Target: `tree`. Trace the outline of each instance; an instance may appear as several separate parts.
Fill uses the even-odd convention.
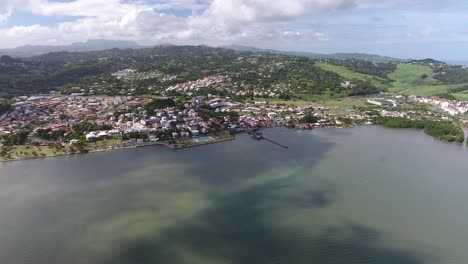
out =
[[[168,107],[172,107],[176,106],[176,104],[174,100],[170,98],[166,99],[154,99],[150,102],[145,105],[144,108],[148,113],[153,113],[158,109],[163,109]]]
[[[318,122],[318,118],[314,116],[310,113],[307,113],[303,118],[301,121],[301,122],[306,123],[314,123]]]
[[[11,109],[12,108],[10,103],[6,102],[0,102],[0,115],[1,115],[10,111]]]

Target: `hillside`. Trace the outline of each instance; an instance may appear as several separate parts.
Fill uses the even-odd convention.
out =
[[[10,49],[0,49],[0,55],[7,55],[13,57],[29,57],[36,56],[53,52],[77,52],[98,51],[111,49],[115,48],[122,49],[132,49],[143,48],[135,42],[131,41],[105,40],[89,40],[85,42],[79,42],[68,45],[28,45]]]
[[[433,74],[433,70],[429,66],[406,64],[398,64],[396,70],[388,75],[388,78],[392,81],[390,91],[394,92],[398,92],[410,89],[412,85],[421,80]]]
[[[127,94],[136,90],[140,93],[146,93],[149,86],[154,91],[163,92],[172,85],[204,78],[211,75],[227,75],[231,80],[226,85],[230,86],[229,94],[236,90],[236,95],[249,96],[261,94],[280,94],[286,98],[299,94],[341,96],[375,93],[381,91],[381,89],[361,79],[353,80],[352,87],[343,87],[342,83],[348,80],[333,71],[325,70],[315,65],[316,61],[312,59],[304,57],[260,53],[242,52],[226,49],[203,46],[157,46],[159,47],[136,49],[112,49],[103,51],[81,52],[55,52],[33,57],[28,59],[11,61],[0,64],[0,92],[4,95],[10,95],[29,94],[54,90],[60,90],[71,92],[70,87],[84,87],[85,90],[103,94]],[[132,69],[144,75],[153,76],[142,80],[121,80],[111,75],[123,69]],[[95,83],[100,83],[99,87],[93,87]]]
[[[365,74],[364,74],[350,70],[343,66],[339,66],[321,62],[316,64],[319,67],[327,71],[331,71],[336,73],[342,77],[348,80],[352,80],[355,79],[363,81],[368,81],[373,85],[380,88],[387,88],[386,82],[388,81],[384,79],[376,76],[373,76]]]
[[[3,55],[0,59],[0,96],[11,96],[47,92],[52,90],[67,93],[82,91],[88,94],[115,95],[164,94],[171,86],[212,76],[227,76],[221,88],[205,89],[204,92],[218,93],[247,98],[260,97],[271,97],[292,98],[297,96],[311,98],[315,96],[329,98],[369,94],[387,91],[409,94],[434,95],[448,94],[457,98],[467,98],[467,90],[462,89],[468,82],[468,72],[465,67],[448,65],[431,60],[414,61],[410,63],[392,62],[380,62],[352,59],[316,59],[305,57],[270,53],[242,51],[204,46],[177,46],[168,45],[149,48],[129,49],[111,49],[102,51],[74,52],[61,51],[44,54],[25,59],[18,59]],[[138,77],[121,79],[116,77],[115,73],[130,68]]]
[[[297,56],[302,56],[317,59],[333,59],[338,60],[349,59],[362,60],[376,62],[401,62],[405,60],[390,57],[372,54],[360,53],[344,53],[324,54],[308,52],[288,51],[284,51],[269,49],[263,49],[249,46],[235,45],[230,45],[223,48],[232,49],[238,51],[258,52],[278,54]]]
[[[450,65],[429,59],[419,61],[413,61],[412,64],[400,64],[395,72],[389,75],[389,77],[392,81],[389,91],[396,92],[406,95],[422,95],[443,97],[449,99],[468,100],[468,68],[465,66]]]

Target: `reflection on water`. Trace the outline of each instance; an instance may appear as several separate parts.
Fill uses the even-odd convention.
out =
[[[435,263],[462,263],[468,256],[462,245],[468,241],[465,225],[468,219],[468,213],[460,209],[466,196],[461,184],[466,184],[465,173],[468,168],[462,161],[468,157],[465,147],[435,142],[416,131],[401,131],[372,127],[365,127],[348,130],[323,129],[299,133],[285,128],[264,131],[265,136],[290,147],[286,150],[265,141],[255,141],[243,135],[231,142],[175,151],[159,147],[38,160],[0,163],[0,263],[124,263],[205,263],[381,263],[404,264]],[[451,171],[441,178],[440,170]],[[440,156],[435,162],[426,162]]]

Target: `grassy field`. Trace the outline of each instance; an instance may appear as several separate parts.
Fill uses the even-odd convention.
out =
[[[347,97],[345,98],[335,99],[329,100],[322,102],[318,102],[319,105],[322,105],[331,108],[337,108],[335,107],[344,108],[362,107],[366,106],[366,104],[362,98]]]
[[[334,72],[341,76],[342,77],[349,80],[354,79],[362,80],[371,82],[373,85],[379,88],[384,88],[389,87],[383,83],[385,80],[376,76],[373,76],[354,72],[342,66],[338,66],[329,64],[321,63],[316,63],[317,66],[325,70]]]
[[[114,147],[121,146],[122,144],[122,139],[118,138],[119,139],[107,139],[99,141],[87,143],[88,147],[92,149],[101,149],[110,147]]]
[[[459,100],[464,101],[468,101],[468,93],[452,93],[453,97],[454,96]]]
[[[281,104],[299,106],[307,106],[313,104],[324,106],[331,108],[337,107],[346,108],[352,108],[353,106],[360,107],[366,105],[362,97],[352,97],[334,98],[318,97],[307,95],[298,95],[301,99],[291,100],[284,100],[272,98],[255,98],[255,101],[264,101],[268,102],[272,104]]]
[[[444,93],[448,93],[448,89],[458,88],[463,86],[468,85],[468,84],[455,84],[453,85],[422,85],[416,86],[406,90],[400,92],[401,94],[408,95],[420,95],[433,96],[438,95]],[[468,91],[463,91],[465,92],[453,93],[449,93],[454,96],[459,100],[468,100]]]
[[[421,85],[413,87],[412,88],[401,91],[400,93],[406,95],[434,95],[443,93],[447,93],[449,88],[456,88],[461,86],[463,85],[458,84],[456,85]]]
[[[432,69],[428,66],[415,65],[405,64],[399,64],[394,72],[388,75],[388,78],[392,80],[390,91],[395,92],[401,91],[405,89],[409,85],[421,79],[422,74],[430,75],[433,73]]]
[[[367,106],[363,98],[347,97],[343,98],[327,100],[318,102],[317,104],[329,108],[331,113],[338,114],[345,114],[350,113],[346,110],[350,109],[353,109],[353,107],[363,107]]]
[[[66,153],[62,150],[58,150],[54,148],[51,148],[47,146],[31,146],[27,145],[29,146],[14,146],[12,149],[11,158],[14,159],[30,158],[37,157],[48,157],[60,155],[64,154]]]
[[[313,102],[311,101],[299,99],[297,100],[284,100],[272,98],[255,98],[255,101],[264,102],[268,102],[271,104],[278,104],[291,105],[303,107],[309,105]]]

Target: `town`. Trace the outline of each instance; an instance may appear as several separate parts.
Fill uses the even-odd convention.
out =
[[[205,96],[195,96],[186,101],[176,98],[154,96],[150,97],[116,96],[85,96],[81,94],[62,95],[55,93],[43,95],[13,97],[10,111],[0,116],[0,135],[14,135],[22,131],[29,131],[22,141],[13,145],[20,145],[25,142],[40,150],[35,152],[31,147],[17,151],[7,137],[2,137],[1,146],[1,154],[4,159],[12,159],[31,156],[50,156],[147,145],[162,144],[174,148],[186,147],[232,139],[234,134],[265,127],[284,126],[303,130],[319,127],[350,127],[356,125],[374,124],[377,117],[389,117],[414,119],[427,118],[435,120],[448,120],[467,112],[467,103],[432,97],[411,96],[407,97],[384,94],[380,97],[359,97],[342,99],[352,102],[353,107],[328,107],[317,102],[310,102],[297,104],[293,101],[279,103],[275,103],[259,98],[253,101],[245,100],[241,102],[234,101],[228,96],[209,95]],[[209,87],[222,85],[226,81],[226,77],[211,77],[198,81],[172,86],[167,89],[187,93]],[[430,109],[420,109],[412,104],[434,105],[439,107],[441,111]],[[54,150],[40,152],[41,148],[48,148]]]

